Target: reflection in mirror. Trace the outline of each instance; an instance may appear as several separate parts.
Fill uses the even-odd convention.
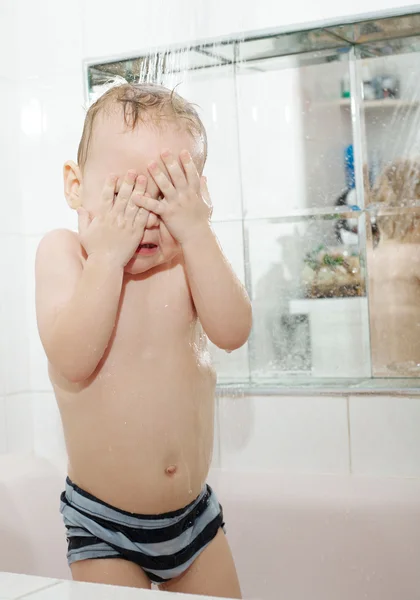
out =
[[[420,187],[419,183],[420,165],[418,161],[407,160],[388,163],[383,173],[381,173],[369,195],[369,200],[376,213],[375,222],[377,229],[377,238],[372,237],[368,255],[368,267],[370,287],[369,301],[371,320],[371,333],[372,367],[375,375],[389,377],[418,377],[420,370],[420,318],[418,309],[420,300],[420,236],[419,213]]]
[[[351,43],[358,44],[380,40],[402,38],[420,34],[420,14],[411,14],[402,16],[373,19],[361,23],[357,23],[328,27],[327,31],[331,34],[335,35]]]
[[[370,180],[365,183],[365,201],[368,208],[367,230],[374,232],[368,242],[367,261],[369,285],[369,300],[372,370],[375,377],[418,377],[420,370],[420,348],[417,335],[420,325],[418,302],[420,297],[419,274],[417,270],[419,246],[418,214],[420,194],[419,173],[420,138],[419,134],[420,112],[420,91],[418,83],[418,53],[420,49],[418,38],[409,37],[404,39],[366,44],[358,48],[362,57],[359,70],[366,99],[364,108],[365,158]]]
[[[254,318],[254,332],[252,342],[251,366],[252,380],[256,382],[271,383],[293,377],[298,380],[310,375],[320,378],[370,376],[367,301],[365,295],[365,272],[364,261],[358,245],[344,245],[337,242],[335,231],[338,216],[349,217],[348,212],[341,215],[333,214],[296,220],[279,219],[277,223],[264,221],[248,224],[248,233],[252,279]]]

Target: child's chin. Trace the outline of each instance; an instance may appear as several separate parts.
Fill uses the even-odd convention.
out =
[[[126,266],[124,270],[126,274],[137,275],[145,273],[167,263],[170,263],[174,257],[181,253],[178,246],[174,246],[172,249],[168,248],[163,252],[159,252],[151,256],[146,256],[136,255]]]
[[[139,275],[147,272],[159,266],[165,262],[168,262],[164,259],[166,258],[163,254],[159,252],[152,256],[145,256],[137,255],[127,264],[125,268],[125,272],[132,275]]]
[[[127,273],[133,275],[139,275],[155,268],[159,263],[155,262],[147,264],[138,264],[137,261],[132,262],[134,263],[130,263],[124,268],[125,273]]]

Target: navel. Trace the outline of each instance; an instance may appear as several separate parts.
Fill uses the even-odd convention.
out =
[[[176,465],[170,465],[165,469],[165,473],[170,476],[175,474],[177,470],[177,469]]]

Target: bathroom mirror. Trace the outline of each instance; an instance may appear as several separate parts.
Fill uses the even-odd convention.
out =
[[[417,183],[420,138],[418,132],[420,88],[418,82],[420,14],[301,31],[276,33],[167,49],[107,62],[93,61],[86,64],[87,95],[92,100],[102,93],[111,79],[119,76],[129,81],[151,80],[175,86],[199,105],[209,132],[210,151],[207,169],[215,200],[214,228],[237,271],[245,281],[254,303],[254,331],[247,347],[230,356],[215,350],[220,386],[240,386],[265,393],[281,388],[313,387],[317,389],[405,387],[417,388],[420,369],[420,346],[412,332],[418,330],[416,272],[405,260],[398,264],[391,257],[416,248],[417,208],[420,190]],[[381,213],[395,211],[388,221],[405,221],[410,236],[380,233]],[[388,285],[393,307],[382,305],[378,289]],[[388,257],[381,260],[384,247],[390,248]],[[383,272],[394,273],[388,280]]]

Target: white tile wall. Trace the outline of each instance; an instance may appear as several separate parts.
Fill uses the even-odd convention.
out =
[[[349,450],[346,411],[346,399],[342,397],[243,397],[239,391],[237,396],[221,398],[219,405],[221,460],[222,467],[226,469],[253,470],[278,470],[283,472],[322,473],[349,473]]]
[[[0,396],[0,454],[6,453],[7,449],[7,439],[6,418],[6,407],[4,398]]]
[[[302,160],[303,144],[301,112],[302,113],[299,70],[295,68],[264,72],[246,71],[238,76],[238,98],[241,150],[241,164],[244,204],[247,217],[261,218],[286,214],[292,210],[302,208],[306,206],[305,191],[304,165]]]
[[[5,60],[4,57],[8,57],[15,56],[18,43],[17,27],[16,2],[13,0],[3,0],[0,4],[0,22],[2,25],[2,33],[0,37],[0,55],[2,58],[1,69],[1,73],[0,77],[15,81],[18,79],[18,71],[17,71],[13,60]],[[2,95],[2,102],[4,97]],[[1,131],[4,131],[2,127]]]
[[[7,446],[7,451],[11,453],[32,453],[33,449],[34,434],[32,406],[32,393],[14,394],[5,397],[6,428]]]
[[[300,69],[300,74],[303,98],[302,127],[304,138],[304,164],[307,206],[334,206],[336,199],[345,187],[344,150],[345,145],[352,143],[352,135],[350,111],[343,110],[339,103],[341,92],[341,81],[345,73],[349,72],[349,61],[337,61],[322,64],[305,66]]]
[[[420,477],[420,398],[392,397],[375,397],[365,396],[350,398],[350,427],[353,473],[362,475]]]
[[[151,3],[137,0],[120,0],[117,10],[110,11],[104,10],[101,0],[84,0],[85,57],[108,56],[131,53],[140,49],[190,40],[209,38],[240,32],[296,26],[313,21],[323,21],[343,16],[354,15],[399,8],[396,0],[355,0],[351,6],[327,0],[321,0],[316,3],[306,0],[285,4],[270,0],[261,0],[257,3],[247,2],[245,6],[240,0],[214,0],[210,2],[203,0],[179,0],[175,3],[171,0],[162,0]],[[406,0],[405,6],[417,6],[413,0]],[[125,24],[120,27],[115,26],[116,18]]]
[[[41,238],[40,236],[26,236],[26,278],[28,282],[26,296],[26,307],[27,325],[26,332],[29,355],[29,367],[28,371],[29,381],[29,389],[40,392],[51,391],[51,384],[48,375],[48,369],[47,360],[39,337],[36,320],[35,299],[35,260],[37,248]]]
[[[0,96],[1,100],[0,123],[0,159],[2,178],[2,215],[0,226],[0,233],[17,233],[21,231],[20,222],[22,209],[20,199],[21,188],[20,179],[20,169],[18,136],[20,114],[19,107],[19,87],[17,82],[7,79],[0,75]],[[9,51],[5,54],[0,56],[9,56]]]
[[[74,73],[80,74],[82,54],[82,48],[83,30],[81,16],[81,0],[73,0],[70,11],[68,4],[51,0],[38,0],[34,2],[30,0],[21,0],[15,2],[18,38],[17,51],[13,57],[14,69],[19,72],[19,79],[36,80],[41,77],[49,78],[53,76]]]
[[[242,21],[244,10],[237,10],[238,5],[217,0],[212,5],[204,0],[179,0],[175,3],[170,0],[161,0],[151,3],[135,0],[125,0],[119,4],[117,12],[104,11],[100,0],[84,0],[85,28],[85,52],[87,57],[109,56],[121,54],[128,54],[139,50],[215,36],[243,30]],[[115,20],[118,16],[124,23],[124,27],[115,27]],[[253,7],[249,4],[249,10],[253,13]]]
[[[1,304],[2,331],[0,345],[0,353],[2,382],[1,386],[5,394],[23,391],[29,389],[28,350],[27,328],[25,304],[27,286],[25,264],[25,238],[21,235],[0,235],[0,267],[2,275]]]
[[[241,185],[238,146],[237,116],[235,90],[233,70],[230,66],[225,68],[211,69],[189,75],[182,74],[180,81],[185,81],[179,86],[178,91],[192,102],[196,104],[207,131],[209,152],[208,159],[204,172],[208,179],[208,183],[213,205],[213,221],[232,219],[240,219],[242,214],[241,201]],[[178,82],[173,80],[172,85]]]
[[[29,0],[21,0],[15,7],[16,18],[19,25],[19,40],[18,49],[13,61],[15,70],[19,75],[18,104],[19,118],[12,134],[18,154],[20,177],[15,179],[20,182],[23,219],[19,231],[29,234],[41,234],[51,229],[73,223],[69,211],[63,198],[62,165],[66,159],[74,158],[83,121],[83,76],[82,65],[83,51],[82,47],[83,31],[81,11],[81,0],[75,0],[70,11],[67,5],[49,0],[44,0],[34,3]]]
[[[69,159],[75,160],[84,117],[84,99],[81,72],[48,79],[42,79],[22,85],[21,96],[21,114],[20,157],[22,180],[23,232],[27,234],[38,235],[59,227],[74,227],[76,218],[68,206],[64,197],[62,172],[64,162]]]

